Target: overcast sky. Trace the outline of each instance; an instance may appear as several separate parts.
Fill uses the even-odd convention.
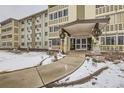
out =
[[[2,21],[6,19],[11,17],[12,18],[20,19],[21,18],[25,17],[34,13],[36,13],[45,9],[47,9],[47,4],[46,6],[44,5],[2,5],[4,6],[0,5],[0,21]]]

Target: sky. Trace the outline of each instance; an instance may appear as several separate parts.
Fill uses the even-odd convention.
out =
[[[0,5],[0,22],[9,18],[13,18],[18,19],[28,16],[34,13],[36,13],[45,9],[47,9],[48,6],[46,5]]]

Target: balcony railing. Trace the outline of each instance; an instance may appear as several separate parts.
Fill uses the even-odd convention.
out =
[[[113,51],[115,51],[124,52],[124,45],[101,45],[100,48],[102,52]]]

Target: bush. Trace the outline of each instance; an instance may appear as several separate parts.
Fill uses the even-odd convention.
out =
[[[51,56],[55,55],[54,54],[54,52],[52,51],[48,51],[47,54]]]
[[[100,63],[100,61],[95,59],[94,57],[92,60],[94,63]]]

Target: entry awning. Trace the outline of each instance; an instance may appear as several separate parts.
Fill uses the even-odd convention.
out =
[[[93,19],[79,20],[73,21],[75,22],[68,23],[60,27],[61,29],[61,31],[63,31],[67,33],[68,35],[73,37],[74,35],[74,37],[79,36],[92,36],[92,32],[95,28],[96,24],[99,24],[99,28],[100,30],[103,29],[106,24],[108,24],[110,18],[101,18],[99,19]]]

